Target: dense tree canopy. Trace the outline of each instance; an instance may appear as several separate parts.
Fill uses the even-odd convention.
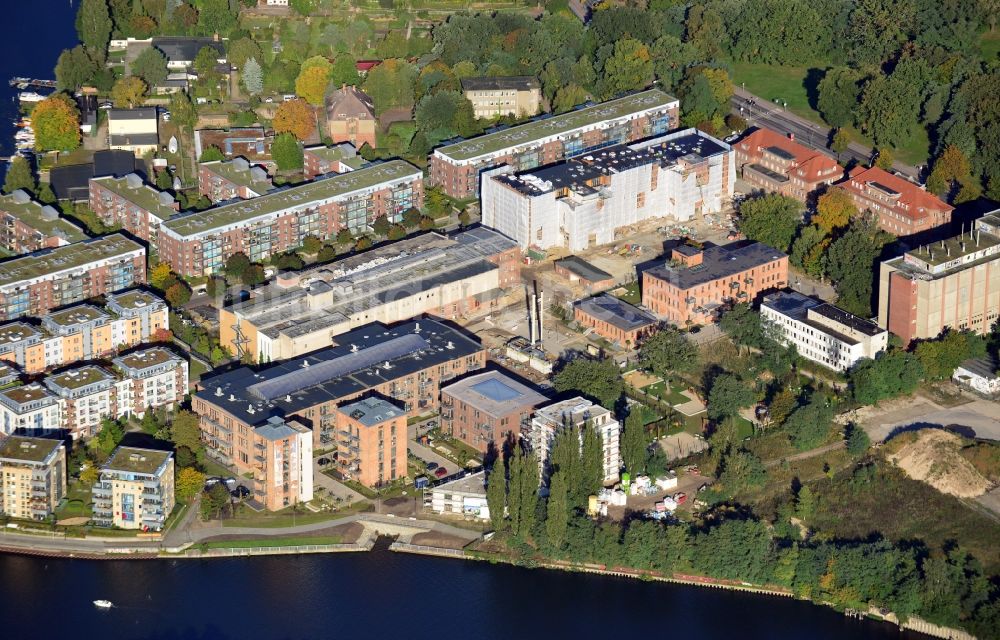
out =
[[[619,368],[610,360],[592,360],[580,358],[569,362],[555,377],[553,381],[555,388],[559,391],[576,391],[595,399],[603,406],[607,408],[613,408],[623,393],[624,387]]]
[[[57,150],[64,151],[73,150],[79,147],[81,138],[79,126],[79,112],[73,99],[64,93],[57,93],[36,104],[32,114],[32,124],[36,137],[35,148],[40,151]]]
[[[740,215],[739,230],[750,239],[764,243],[783,252],[788,251],[795,236],[802,214],[802,204],[795,199],[778,194],[769,194],[745,200],[740,204],[739,211]]]

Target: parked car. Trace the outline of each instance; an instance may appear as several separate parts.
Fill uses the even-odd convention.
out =
[[[438,468],[439,467],[438,463],[434,462],[428,462],[426,465],[427,470],[432,471]]]
[[[225,482],[226,486],[231,490],[235,488],[238,484],[236,479],[232,477],[228,478],[226,478],[224,482]]]
[[[435,472],[434,470],[434,475],[439,478],[443,477],[448,474],[447,473],[447,469],[443,467],[438,467]]]
[[[679,505],[684,503],[687,498],[686,494],[682,492],[677,492],[679,493],[674,494],[673,498],[675,502]]]
[[[164,122],[168,122],[171,120],[171,116],[169,112],[162,114],[162,118]]]
[[[218,477],[207,477],[205,483],[205,487],[208,488],[217,484],[222,480]]]
[[[270,96],[269,96],[264,99],[265,104],[266,103],[272,103],[274,102],[274,98]]]
[[[249,497],[251,495],[251,491],[245,486],[240,485],[231,491],[231,495],[236,498],[240,498],[241,499]]]
[[[332,462],[331,461],[330,459],[323,457],[325,458],[320,458],[317,460],[318,464],[322,466],[328,465]]]

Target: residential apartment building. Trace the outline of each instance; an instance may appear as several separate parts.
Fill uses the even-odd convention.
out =
[[[772,293],[764,297],[760,307],[761,319],[771,336],[782,344],[794,346],[799,355],[839,372],[847,371],[863,358],[873,359],[888,347],[888,332],[872,322],[849,313],[831,304],[793,291]]]
[[[347,142],[359,149],[367,143],[372,149],[377,146],[376,134],[377,120],[372,99],[357,87],[351,86],[344,86],[329,93],[326,97],[326,118],[328,134],[333,143]]]
[[[881,263],[879,277],[878,324],[901,338],[906,343],[916,339],[934,338],[946,329],[968,330],[981,335],[988,332],[1000,314],[1000,209],[975,220],[973,227],[957,236],[917,247],[900,256]]]
[[[161,224],[175,215],[179,210],[179,205],[171,194],[146,184],[140,176],[134,173],[121,177],[108,176],[90,179],[90,207],[105,225],[112,226],[119,226],[133,235],[149,242],[150,246],[156,248],[158,231]]]
[[[261,196],[274,188],[273,182],[263,167],[251,165],[247,158],[237,157],[230,160],[203,162],[199,164],[199,193],[207,197],[213,202],[219,202],[237,199],[245,200]]]
[[[312,431],[296,420],[284,420],[275,416],[248,432],[248,448],[253,454],[248,467],[253,479],[253,495],[255,500],[264,505],[266,509],[274,511],[299,503],[308,502],[313,499],[314,480]]]
[[[40,325],[18,320],[0,325],[0,359],[15,364],[28,375],[80,361],[101,358],[137,344],[149,341],[160,332],[168,329],[168,310],[165,302],[151,293],[137,289],[106,295],[106,305],[103,310],[86,303],[51,312],[42,317]]]
[[[271,156],[271,147],[274,137],[273,132],[268,132],[261,126],[235,127],[223,129],[197,129],[194,133],[195,156],[201,159],[203,152],[212,147],[219,149],[228,160],[238,157],[245,157],[250,163],[264,165],[272,169],[276,168]]]
[[[255,290],[251,299],[226,306],[219,310],[220,342],[235,354],[251,358],[255,362],[269,362],[296,356],[328,346],[336,335],[372,322],[391,324],[425,314],[452,319],[491,308],[504,291],[520,284],[521,251],[509,238],[484,228],[475,228],[449,238],[435,233],[411,237],[302,272],[279,274],[272,285]]]
[[[100,478],[92,487],[93,511],[92,521],[96,526],[149,531],[161,531],[175,504],[174,485],[174,461],[172,452],[119,446],[100,470]]]
[[[112,373],[101,367],[94,365],[87,365],[45,377],[43,384],[59,398],[62,427],[76,440],[95,436],[103,418],[115,419],[119,417],[119,398],[127,397],[129,384],[127,380],[119,380]]]
[[[702,248],[685,245],[674,247],[669,261],[642,272],[642,305],[660,317],[678,326],[709,324],[717,322],[719,312],[728,304],[742,302],[752,303],[760,293],[785,287],[788,282],[788,256],[766,244],[755,242],[738,242],[727,245]]]
[[[0,442],[0,513],[12,518],[42,520],[50,516],[66,493],[67,473],[65,444],[58,439],[11,436]]]
[[[332,147],[322,146],[305,147],[303,151],[303,169],[305,177],[310,180],[329,173],[343,174],[362,168],[367,163],[362,157],[358,156],[355,147],[346,142]]]
[[[652,218],[669,217],[682,222],[706,213],[720,212],[731,199],[735,183],[734,157],[729,146],[696,129],[689,129],[634,143],[610,146],[551,165],[510,173],[510,167],[500,168],[483,178],[481,199],[482,223],[514,239],[523,248],[547,249],[559,246],[574,252],[615,241],[622,228]]]
[[[142,417],[149,408],[157,408],[164,407],[171,411],[180,404],[189,389],[189,366],[187,360],[166,348],[157,346],[139,350],[114,358],[112,362],[119,371],[123,380],[127,382],[118,398],[118,415]]]
[[[836,184],[836,188],[843,189],[852,199],[860,211],[868,210],[876,215],[881,229],[897,236],[907,236],[929,230],[951,222],[953,207],[944,202],[918,185],[876,167],[869,168],[855,167],[844,181]]]
[[[441,389],[441,408],[440,419],[442,431],[485,453],[492,444],[500,451],[509,434],[513,434],[515,438],[529,425],[532,412],[548,400],[540,392],[498,371],[489,371],[464,378]]]
[[[159,144],[157,107],[141,107],[130,109],[111,109],[107,110],[108,143],[109,149],[131,151],[137,156],[143,156],[147,154],[156,152]]]
[[[51,434],[54,430],[61,429],[61,407],[58,397],[40,383],[31,383],[0,390],[0,434],[10,435],[16,432],[21,434],[42,435]]]
[[[461,83],[464,96],[472,103],[476,118],[492,119],[504,116],[523,117],[534,116],[540,111],[541,97],[541,86],[536,78],[529,76],[511,76],[507,77],[488,77],[462,78]]]
[[[557,433],[564,428],[573,428],[579,433],[581,450],[583,443],[583,430],[587,424],[595,429],[602,442],[602,462],[605,485],[619,481],[622,463],[619,446],[621,426],[610,411],[581,397],[576,397],[543,407],[535,412],[525,437],[539,460],[539,472],[543,484],[547,485],[550,471],[548,460],[552,444]]]
[[[116,233],[51,249],[45,249],[0,263],[0,321],[13,319],[28,315],[39,317],[54,308],[146,283],[146,248],[121,234]]]
[[[334,237],[342,228],[358,233],[369,231],[375,219],[383,215],[391,222],[401,222],[403,213],[411,207],[420,207],[423,201],[422,172],[404,161],[395,160],[343,174],[331,176],[296,186],[271,192],[251,200],[235,202],[175,217],[161,225],[158,243],[159,260],[169,263],[176,272],[186,276],[199,276],[217,273],[230,255],[241,251],[253,261],[259,261],[301,245],[304,238],[311,235],[321,238]]]
[[[7,195],[0,195],[0,247],[13,254],[22,254],[73,243],[87,238],[86,234],[77,226],[60,216],[59,212],[53,205],[44,205],[33,200],[27,191],[19,189]]]
[[[438,408],[440,384],[485,366],[486,352],[480,344],[463,333],[434,320],[423,319],[390,328],[379,323],[369,324],[336,337],[333,346],[257,370],[242,367],[202,380],[202,388],[192,398],[192,409],[199,415],[202,435],[212,458],[240,473],[256,473],[251,433],[272,418],[293,419],[310,429],[314,449],[327,449],[336,446],[338,406],[360,397],[377,394],[401,404],[408,417]],[[255,488],[262,502],[273,492],[273,488],[263,484]]]
[[[824,186],[831,184],[843,177],[844,171],[833,157],[795,142],[793,138],[765,128],[754,131],[733,145],[736,156],[736,163],[744,181],[755,187],[768,192],[775,192],[805,202],[809,196]]]
[[[336,462],[338,470],[346,477],[355,480],[368,487],[379,487],[407,476],[407,411],[384,399],[373,395],[340,406],[336,416],[337,440]]]
[[[659,321],[654,315],[609,294],[601,294],[596,296],[575,302],[573,306],[573,319],[583,327],[592,330],[595,334],[611,342],[627,349],[635,348],[643,337],[655,331]]]
[[[448,195],[461,200],[479,195],[481,172],[506,164],[514,173],[557,162],[572,156],[587,154],[602,148],[662,134],[678,127],[679,101],[661,91],[653,89],[560,115],[537,120],[438,148],[432,154],[429,161],[429,180],[431,185],[440,187]]]
[[[451,481],[434,486],[430,489],[432,510],[439,514],[469,517],[486,522],[491,518],[486,497],[486,476],[484,470]]]

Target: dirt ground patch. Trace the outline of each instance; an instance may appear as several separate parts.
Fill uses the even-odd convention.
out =
[[[699,438],[687,432],[682,432],[677,434],[665,437],[659,440],[658,444],[663,450],[667,457],[668,461],[680,459],[707,449],[708,445],[707,441],[703,438]]]
[[[464,548],[468,541],[455,536],[450,535],[434,531],[415,534],[411,540],[411,544],[442,548],[459,549]]]
[[[901,446],[889,459],[906,473],[909,477],[926,483],[943,493],[965,498],[981,496],[992,488],[990,481],[976,470],[974,466],[959,453],[964,443],[960,436],[938,429],[925,429],[916,433],[912,441]]]
[[[662,378],[639,370],[635,370],[625,374],[623,378],[625,382],[638,389],[641,389],[656,383],[662,382]]]

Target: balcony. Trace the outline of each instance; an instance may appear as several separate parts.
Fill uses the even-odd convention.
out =
[[[92,493],[95,498],[111,498],[112,494],[112,488],[110,483],[100,483],[93,485]]]

